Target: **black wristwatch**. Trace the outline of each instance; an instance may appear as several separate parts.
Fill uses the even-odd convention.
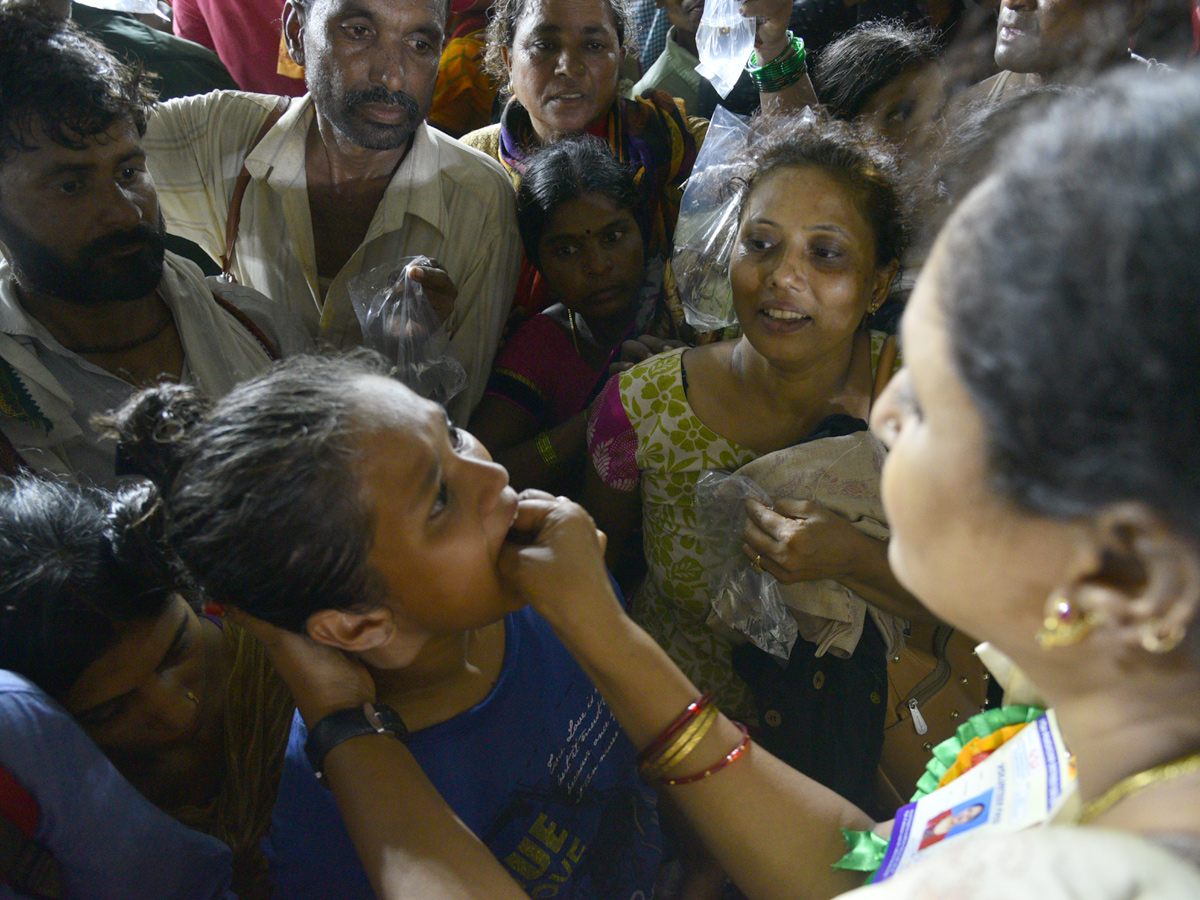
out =
[[[305,752],[312,768],[318,779],[323,779],[323,764],[326,756],[337,744],[354,737],[375,733],[389,734],[402,741],[406,740],[408,731],[399,715],[389,706],[377,703],[365,703],[362,707],[340,710],[323,718],[310,729],[305,744]]]

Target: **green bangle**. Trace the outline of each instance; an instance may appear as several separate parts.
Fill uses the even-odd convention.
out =
[[[773,60],[764,65],[757,65],[757,54],[752,52],[749,62],[745,68],[761,93],[772,93],[780,91],[798,82],[807,72],[805,47],[803,39],[795,37],[790,30],[786,34],[789,46]]]
[[[536,440],[536,446],[543,461],[547,468],[553,471],[559,469],[559,460],[547,432],[543,431],[538,434]]]

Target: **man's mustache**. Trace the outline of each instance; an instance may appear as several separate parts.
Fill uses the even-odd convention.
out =
[[[148,222],[142,222],[125,231],[113,233],[98,239],[86,248],[86,255],[92,258],[102,256],[131,247],[148,247],[153,248],[163,243],[160,228]]]
[[[419,106],[414,97],[403,91],[390,91],[381,85],[376,85],[368,89],[352,91],[346,95],[345,104],[346,108],[354,108],[361,105],[372,104],[398,106],[404,109],[411,117],[416,118],[420,116]]]

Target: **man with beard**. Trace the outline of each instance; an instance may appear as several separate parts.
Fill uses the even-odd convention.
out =
[[[23,467],[110,485],[115,479],[115,448],[96,434],[90,419],[123,403],[137,389],[166,379],[191,381],[218,395],[267,366],[279,349],[301,349],[307,338],[298,327],[288,325],[276,306],[243,290],[237,302],[257,315],[257,322],[227,300],[216,298],[196,265],[163,250],[163,222],[140,142],[152,98],[141,77],[76,27],[30,4],[0,4],[0,283],[0,471]]]
[[[443,40],[447,0],[287,0],[283,28],[292,58],[304,66],[309,93],[278,112],[284,101],[261,95],[225,92],[175,100],[156,109],[145,143],[170,230],[196,242],[215,259],[226,259],[232,276],[304,317],[312,334],[337,346],[354,346],[363,340],[347,285],[360,272],[422,254],[438,262],[412,270],[445,321],[452,352],[467,370],[468,385],[448,406],[453,417],[462,423],[481,396],[514,291],[521,258],[512,185],[497,163],[427,126]]]

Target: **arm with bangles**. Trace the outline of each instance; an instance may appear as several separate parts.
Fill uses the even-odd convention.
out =
[[[588,413],[586,409],[550,428],[541,431],[538,420],[526,410],[498,394],[486,394],[472,414],[468,430],[487,447],[494,460],[503,465],[509,474],[510,483],[517,491],[533,487],[557,494],[579,485],[586,446],[586,427]]]
[[[792,11],[792,0],[744,0],[738,8],[742,15],[756,19],[757,29],[754,55],[747,68],[759,89],[761,108],[764,113],[774,114],[800,110],[807,106],[816,106],[819,102],[807,71],[802,40],[795,43],[788,27]]]
[[[673,779],[714,768],[712,776],[664,788],[721,866],[750,900],[832,897],[862,884],[862,876],[830,867],[846,852],[840,828],[864,830],[874,825],[870,817],[834,793],[754,746],[727,765],[720,765],[744,739],[740,728],[720,714],[698,743],[666,771]],[[591,519],[576,504],[528,493],[521,498],[516,527],[534,536],[528,546],[506,545],[501,558],[502,570],[550,625],[592,679],[635,744],[642,749],[651,744],[701,694],[650,637],[628,618],[611,590],[603,565],[602,545]]]

